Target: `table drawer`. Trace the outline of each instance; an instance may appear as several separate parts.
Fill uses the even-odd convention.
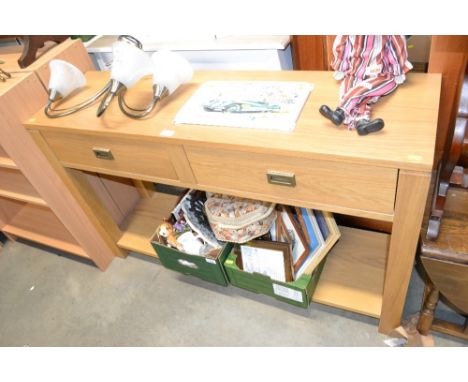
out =
[[[362,210],[392,215],[393,213],[398,171],[394,169],[339,162],[324,161],[284,156],[204,148],[187,146],[185,150],[199,187],[219,191],[238,193],[251,197],[285,203],[295,204],[303,202],[315,203],[315,205],[330,206],[338,206],[348,209]],[[267,174],[272,174],[270,181]]]
[[[64,166],[114,175],[152,180],[154,178],[159,179],[178,180],[178,176],[171,160],[170,150],[175,146],[126,138],[104,137],[92,135],[67,134],[52,132],[42,132],[43,136],[59,160]]]

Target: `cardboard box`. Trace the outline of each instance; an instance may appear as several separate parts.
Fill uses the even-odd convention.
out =
[[[232,250],[223,264],[230,282],[234,286],[248,290],[253,292],[270,296],[278,300],[303,308],[308,308],[312,297],[316,287],[327,257],[326,256],[311,274],[303,274],[299,279],[292,282],[282,282],[274,280],[267,276],[257,273],[252,273],[244,272],[237,264],[237,255]]]
[[[152,244],[162,264],[167,268],[187,275],[191,275],[212,283],[224,286],[228,286],[228,278],[224,269],[223,264],[225,260],[228,256],[232,248],[232,244],[226,244],[220,252],[216,259],[183,253],[175,249],[167,247],[159,243],[156,238],[153,237]]]

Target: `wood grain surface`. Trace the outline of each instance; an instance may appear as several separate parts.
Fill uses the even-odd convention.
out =
[[[49,208],[27,204],[3,227],[4,231],[15,236],[30,240],[38,243],[65,251],[86,258],[90,258],[69,232],[56,216]]]
[[[421,173],[406,171],[400,171],[399,176],[392,233],[386,267],[384,290],[384,294],[379,331],[386,333],[399,326],[403,310],[411,274],[412,273],[422,220],[431,178],[430,173]]]
[[[22,78],[9,93],[7,97],[2,96],[0,101],[0,138],[2,147],[37,191],[41,197],[54,212],[63,224],[73,235],[78,243],[101,269],[106,269],[114,257],[109,245],[97,231],[90,221],[90,217],[86,215],[44,155],[20,122],[42,107],[46,101],[47,94],[41,82],[34,73],[21,73]]]
[[[257,72],[197,71],[191,83],[184,85],[160,104],[149,118],[141,120],[132,120],[122,114],[115,101],[101,118],[96,118],[97,105],[64,118],[48,119],[41,110],[25,122],[26,127],[46,131],[65,131],[69,133],[90,134],[98,135],[103,132],[109,137],[136,137],[142,140],[188,144],[212,148],[231,148],[245,151],[287,155],[353,163],[362,163],[395,168],[425,170],[432,169],[437,122],[441,76],[436,74],[410,74],[406,83],[393,94],[383,99],[374,107],[373,115],[385,119],[386,127],[382,132],[363,137],[342,128],[337,128],[317,112],[321,104],[328,104],[332,106],[337,105],[339,84],[331,76],[330,72],[295,71]],[[174,125],[173,120],[177,112],[199,86],[207,80],[255,80],[304,81],[315,85],[305,105],[293,133],[288,133],[210,126]],[[87,72],[88,86],[62,105],[71,105],[92,95],[107,82],[109,74],[104,72]],[[145,105],[151,97],[151,78],[145,78],[127,93],[129,101],[133,106]],[[172,131],[171,137],[161,137],[161,133],[168,130]]]
[[[210,186],[223,189],[227,192],[231,190],[238,190],[263,196],[268,195],[284,202],[293,201],[297,203],[311,201],[324,205],[339,206],[376,212],[392,215],[396,190],[397,170],[372,166],[305,159],[300,160],[285,156],[266,154],[248,153],[240,151],[213,149],[209,150],[195,147],[185,147],[188,158],[198,184],[203,188]],[[296,185],[292,187],[268,183],[266,174],[271,170],[295,174]]]

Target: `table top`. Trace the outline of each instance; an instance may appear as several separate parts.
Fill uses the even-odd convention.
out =
[[[196,34],[190,37],[185,34],[182,38],[167,34],[169,35],[148,36],[150,35],[135,36],[142,42],[144,51],[154,51],[163,49],[181,51],[230,50],[263,50],[267,49],[284,50],[288,45],[291,37],[287,35],[200,35]],[[95,37],[85,44],[89,53],[110,53],[112,50],[112,44],[117,40],[118,36],[108,35]]]
[[[338,128],[318,113],[320,105],[325,104],[334,107],[338,102],[339,83],[333,79],[331,72],[309,71],[268,71],[262,72],[200,71],[195,73],[193,80],[177,89],[171,96],[164,99],[148,119],[134,120],[122,115],[115,99],[102,118],[96,118],[96,105],[64,118],[48,119],[41,110],[24,123],[28,128],[52,131],[78,132],[91,135],[96,134],[197,145],[209,147],[228,148],[245,151],[274,153],[307,158],[370,164],[380,166],[428,172],[432,170],[438,115],[441,75],[433,74],[409,73],[407,81],[392,94],[381,99],[373,108],[372,118],[383,118],[386,126],[382,131],[366,136],[360,136],[354,131],[348,131],[344,126]],[[209,80],[248,80],[305,81],[315,85],[302,111],[294,131],[289,133],[273,131],[197,125],[174,125],[173,120],[176,114],[200,84]],[[64,102],[61,106],[73,105],[93,94],[108,81],[109,72],[87,72],[88,85],[74,96]],[[128,91],[128,103],[133,106],[145,105],[151,97],[151,78],[145,78]]]

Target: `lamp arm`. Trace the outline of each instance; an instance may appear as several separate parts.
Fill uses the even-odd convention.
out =
[[[133,108],[128,105],[125,100],[125,90],[121,92],[118,97],[119,106],[122,112],[127,116],[134,119],[140,119],[145,117],[152,112],[159,101],[161,99],[168,95],[167,88],[158,86],[159,85],[153,85],[153,98],[152,100],[145,109],[139,109]]]
[[[98,117],[102,116],[109,106],[113,98],[118,95],[121,91],[124,91],[125,87],[123,84],[118,81],[112,78],[109,84],[109,90],[102,100],[101,101],[98,107],[96,115]]]
[[[159,98],[154,98],[153,96],[153,99],[145,109],[136,109],[131,107],[126,104],[124,97],[124,92],[120,93],[118,98],[119,106],[121,110],[126,116],[134,119],[138,119],[143,118],[152,112],[154,108],[159,100]]]
[[[68,108],[53,108],[52,104],[54,101],[50,99],[44,110],[45,114],[50,118],[57,118],[67,116],[84,109],[90,106],[96,102],[100,97],[110,89],[111,84],[110,80],[102,89],[87,100],[75,105]]]

